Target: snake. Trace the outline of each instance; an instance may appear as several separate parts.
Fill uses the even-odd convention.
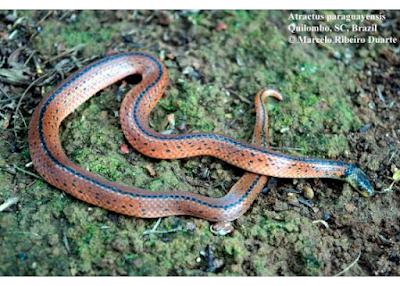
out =
[[[169,82],[167,68],[161,60],[145,52],[129,52],[108,56],[93,62],[76,71],[47,94],[35,109],[30,120],[28,132],[29,155],[37,172],[47,183],[70,194],[78,199],[114,212],[142,218],[154,218],[175,215],[187,215],[214,221],[233,220],[246,211],[262,189],[268,176],[280,178],[325,178],[342,180],[348,183],[365,198],[374,195],[374,190],[368,177],[360,168],[352,164],[334,160],[301,157],[270,150],[267,143],[267,117],[262,97],[273,96],[280,99],[280,94],[265,90],[260,91],[256,96],[260,101],[253,137],[253,142],[249,143],[222,134],[210,133],[163,134],[155,131],[149,127],[148,117],[162,96]],[[138,151],[146,156],[158,159],[177,159],[198,156],[212,156],[246,171],[242,178],[236,183],[228,194],[221,198],[214,198],[181,190],[151,191],[116,183],[96,175],[78,166],[68,159],[62,147],[59,134],[61,122],[87,100],[103,89],[131,75],[140,75],[142,80],[131,88],[123,98],[120,108],[120,124],[127,141]]]

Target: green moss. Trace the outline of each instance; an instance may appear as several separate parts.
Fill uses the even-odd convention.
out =
[[[35,38],[37,48],[44,54],[51,54],[55,49],[54,44],[65,44],[65,48],[68,49],[74,48],[80,45],[85,45],[84,50],[84,54],[87,56],[95,54],[104,53],[106,45],[110,45],[113,38],[118,32],[119,25],[105,25],[101,23],[100,19],[96,16],[97,12],[85,10],[73,14],[77,16],[67,24],[63,24],[55,20],[51,19],[48,20],[46,25],[44,25],[39,37]],[[104,43],[101,45],[98,43]]]
[[[139,42],[147,50],[174,54],[175,59],[166,58],[172,85],[151,114],[150,123],[155,130],[165,131],[168,114],[174,114],[177,126],[183,123],[190,132],[216,132],[248,141],[252,135],[255,118],[253,102],[255,93],[263,87],[271,86],[282,92],[285,101],[268,100],[270,120],[270,133],[274,147],[281,146],[284,152],[309,156],[337,158],[349,149],[345,134],[360,127],[360,121],[354,111],[350,98],[355,89],[354,79],[359,64],[346,66],[315,46],[289,45],[281,28],[285,13],[273,11],[239,11],[191,12],[187,17],[177,11],[174,20],[168,27],[157,25],[157,15],[146,11],[135,13],[128,12],[121,20],[103,21],[104,14],[96,11],[76,11],[76,19],[61,21],[51,16],[42,24],[42,31],[34,38],[33,46],[41,54],[50,57],[57,55],[55,43],[64,44],[67,49],[86,43],[82,56],[102,55],[109,46],[119,50],[133,50]],[[116,214],[82,202],[40,181],[21,174],[13,175],[0,170],[0,192],[3,199],[16,194],[22,199],[18,214],[11,212],[0,215],[1,244],[0,273],[10,275],[212,275],[206,272],[206,263],[200,254],[209,245],[213,247],[215,257],[223,260],[224,266],[217,275],[327,275],[323,261],[329,261],[336,242],[348,250],[349,243],[340,242],[314,225],[297,211],[291,210],[275,213],[265,208],[261,194],[250,210],[235,223],[235,231],[224,238],[215,236],[209,231],[210,224],[203,220],[186,217],[174,217],[163,219],[157,230],[184,229],[173,233],[144,235],[144,231],[152,228],[156,220],[138,219]],[[155,160],[146,157],[131,149],[129,154],[121,154],[120,147],[125,141],[116,115],[120,104],[116,99],[117,89],[114,85],[91,99],[65,120],[61,133],[62,142],[68,157],[83,168],[112,181],[153,191],[166,190],[182,190],[213,196],[223,195],[243,172],[216,159],[207,157],[178,160]],[[8,153],[8,145],[0,141],[0,167],[4,168],[12,162],[22,167],[29,162],[26,145],[21,156],[2,157]],[[329,202],[336,209],[342,208],[353,192],[345,193],[335,202]],[[167,37],[180,40],[181,31],[191,31],[186,44],[176,44]],[[133,43],[123,43],[120,36],[134,28]],[[217,32],[214,27],[219,20],[225,22],[228,29]],[[188,65],[201,76],[195,77],[181,71]],[[24,190],[16,188],[15,182],[24,178]],[[147,168],[150,164],[157,176],[152,177]],[[26,17],[35,17],[36,12],[27,12]],[[188,223],[194,224],[190,231],[186,227]]]

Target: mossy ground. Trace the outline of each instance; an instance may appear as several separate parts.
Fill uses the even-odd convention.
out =
[[[250,210],[234,222],[234,232],[224,237],[215,236],[210,231],[210,222],[190,217],[169,217],[162,220],[158,230],[179,230],[171,233],[143,235],[144,231],[151,229],[156,220],[135,218],[113,213],[80,201],[27,174],[10,169],[14,165],[35,172],[31,166],[25,167],[29,160],[26,129],[15,138],[3,129],[0,145],[0,202],[12,196],[19,196],[19,203],[6,212],[0,213],[0,274],[8,275],[328,275],[338,273],[355,259],[360,251],[370,253],[374,247],[366,244],[378,235],[372,232],[357,236],[351,228],[363,229],[374,223],[378,230],[383,219],[391,215],[394,222],[400,214],[392,198],[395,194],[379,197],[378,201],[362,198],[341,182],[325,180],[276,180],[269,184],[270,193],[260,195]],[[178,12],[64,11],[54,13],[41,22],[41,32],[30,42],[42,61],[54,66],[51,59],[63,50],[86,44],[77,55],[84,58],[122,51],[143,50],[163,58],[172,81],[164,96],[151,115],[150,124],[156,131],[168,129],[167,115],[173,114],[177,123],[187,132],[205,131],[224,134],[246,141],[250,140],[255,120],[253,97],[260,88],[271,86],[280,91],[285,97],[283,102],[269,101],[271,143],[273,149],[297,155],[345,160],[355,162],[359,159],[348,139],[349,135],[359,130],[366,119],[359,114],[359,107],[368,107],[364,101],[357,105],[354,98],[359,92],[358,74],[363,73],[367,59],[359,56],[351,46],[334,47],[339,55],[353,53],[350,63],[334,57],[325,49],[316,45],[288,44],[287,12],[273,11],[218,11],[214,12],[190,11]],[[217,197],[223,195],[244,172],[218,160],[208,157],[161,161],[145,157],[129,147],[129,154],[121,153],[121,146],[126,143],[119,125],[118,111],[121,91],[118,84],[99,93],[65,120],[61,133],[62,142],[68,156],[80,166],[112,181],[155,191],[178,189]],[[308,184],[315,190],[314,209],[301,204],[293,207],[284,189],[300,189]],[[207,263],[200,253],[211,245],[215,257],[224,261],[216,273],[207,272]],[[24,114],[28,116],[41,98],[37,95],[47,93],[53,86],[47,86],[28,93],[29,104],[24,105]],[[377,274],[364,262],[352,268],[348,274],[357,275]],[[36,11],[19,11],[29,21],[39,21],[48,12]],[[312,220],[330,217],[331,228],[327,229]],[[5,142],[19,140],[20,151],[13,153]],[[378,208],[388,202],[395,214]],[[226,24],[226,29],[218,29],[218,23]],[[150,175],[149,168],[155,170],[156,176]]]

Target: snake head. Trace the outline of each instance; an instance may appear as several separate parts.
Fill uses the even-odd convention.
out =
[[[374,195],[374,190],[367,176],[360,168],[353,166],[351,166],[346,170],[345,179],[347,182],[363,196],[366,197],[370,197]]]

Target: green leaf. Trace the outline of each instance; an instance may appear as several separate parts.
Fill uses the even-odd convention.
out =
[[[396,181],[400,181],[400,170],[398,170],[394,172],[393,175],[393,180]]]

